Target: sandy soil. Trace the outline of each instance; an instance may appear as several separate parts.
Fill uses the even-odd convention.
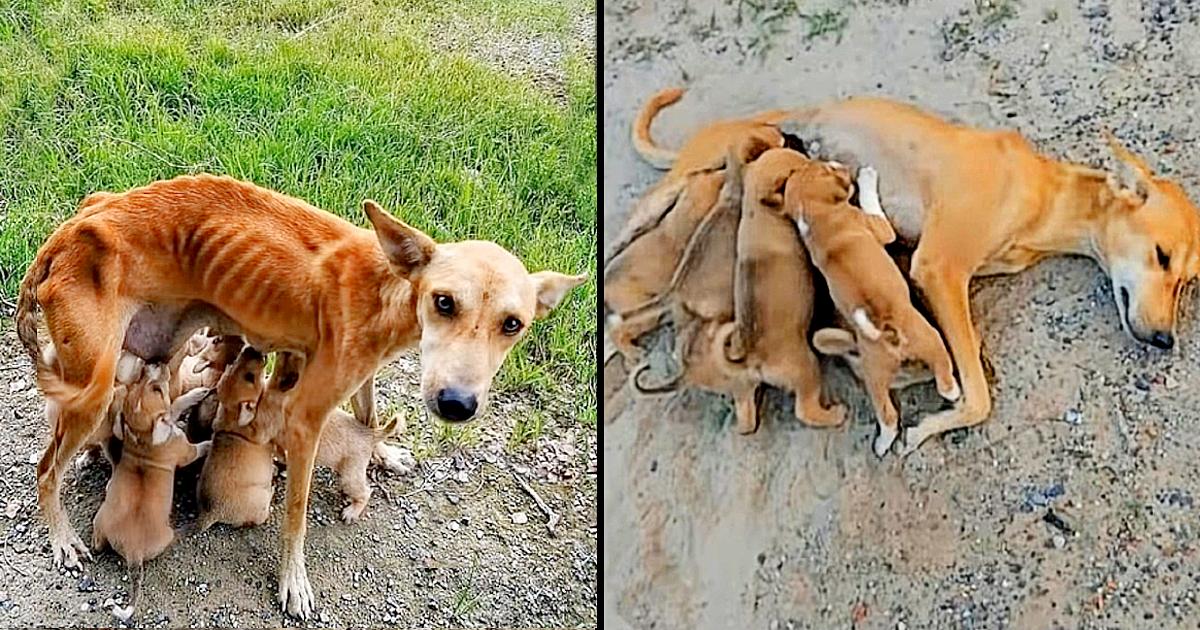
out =
[[[432,423],[418,418],[395,443],[418,452],[419,465],[408,475],[372,470],[374,494],[362,521],[348,525],[339,520],[343,504],[333,472],[318,467],[308,516],[307,564],[319,611],[306,625],[281,614],[275,599],[284,477],[277,474],[273,517],[260,528],[234,530],[221,525],[197,536],[182,535],[164,555],[148,563],[136,623],[148,627],[277,627],[294,624],[324,627],[594,627],[596,622],[596,432],[579,427],[568,401],[536,401],[526,396],[499,396],[462,445],[437,443]],[[131,577],[118,555],[108,551],[76,571],[53,569],[44,525],[36,511],[35,468],[47,436],[40,395],[32,384],[32,369],[7,319],[0,319],[0,442],[0,627],[115,625],[106,600],[127,601]],[[102,499],[110,468],[102,460],[67,477],[63,498],[74,527],[90,541],[91,521]],[[379,405],[415,405],[419,368],[415,356],[407,356],[380,372]],[[506,447],[515,419],[529,412],[532,403],[544,406],[548,419],[542,437],[525,446]],[[176,480],[175,526],[181,529],[195,519],[194,482],[181,473]],[[514,478],[516,471],[561,519],[551,537],[546,517]]]
[[[1200,337],[1193,299],[1186,299],[1177,348],[1170,355],[1139,347],[1121,332],[1106,278],[1090,260],[1054,259],[1013,277],[975,281],[971,306],[993,368],[994,413],[985,425],[933,440],[906,461],[876,460],[869,447],[875,429],[867,402],[846,369],[829,364],[832,392],[854,408],[847,428],[826,432],[805,429],[789,416],[790,399],[773,391],[760,433],[744,439],[731,432],[728,405],[720,397],[691,393],[668,399],[634,400],[622,389],[606,384],[604,495],[604,609],[614,628],[1086,628],[1195,627],[1200,576],[1196,520],[1198,372]],[[648,95],[664,86],[689,85],[685,99],[661,115],[654,134],[673,146],[705,120],[852,94],[877,94],[906,99],[974,125],[1015,127],[1051,155],[1105,167],[1114,165],[1098,131],[1106,125],[1199,199],[1198,158],[1189,148],[1200,134],[1195,115],[1200,99],[1200,4],[1164,1],[945,2],[928,0],[803,5],[808,16],[769,17],[785,2],[613,2],[605,5],[605,232],[614,235],[631,203],[658,176],[634,154],[627,137],[631,119]],[[904,392],[904,415],[909,421],[938,405],[931,386]]]

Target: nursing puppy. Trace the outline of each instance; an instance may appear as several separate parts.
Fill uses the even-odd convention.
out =
[[[113,435],[123,443],[121,455],[106,488],[106,496],[94,519],[92,545],[93,551],[99,552],[106,547],[112,547],[136,573],[128,607],[113,612],[125,621],[131,616],[140,592],[145,562],[158,556],[173,542],[175,534],[170,521],[173,496],[175,469],[195,461],[207,452],[210,443],[191,444],[174,423],[168,397],[168,372],[164,365],[147,365],[138,382],[129,386],[120,414],[113,427]]]
[[[909,285],[883,246],[895,240],[895,233],[880,207],[877,193],[877,173],[867,166],[859,171],[861,211],[847,203],[851,194],[850,173],[838,164],[811,162],[807,168],[798,170],[787,180],[782,214],[794,221],[812,260],[827,281],[831,297],[840,314],[853,323],[861,358],[861,375],[879,420],[879,434],[874,443],[875,454],[881,458],[890,448],[899,433],[899,413],[892,402],[889,388],[905,359],[917,358],[932,368],[940,394],[948,400],[956,400],[961,394],[950,357],[936,329],[918,312],[911,302]]]
[[[273,487],[274,465],[272,440],[276,437],[282,425],[280,414],[258,414],[266,400],[280,393],[279,384],[273,381],[271,391],[264,391],[264,356],[248,345],[221,378],[217,386],[218,413],[213,423],[212,448],[198,479],[197,498],[200,512],[195,531],[204,531],[217,522],[239,527],[260,525],[269,518]]]
[[[825,406],[821,401],[822,383],[819,363],[807,340],[814,300],[814,285],[807,255],[794,226],[779,210],[783,203],[784,185],[793,172],[806,168],[810,161],[792,149],[770,149],[746,167],[741,218],[737,236],[737,269],[734,288],[736,329],[730,343],[731,358],[742,358],[763,382],[795,392],[794,414],[804,424],[817,427],[839,426],[846,416],[842,405]]]
[[[176,355],[178,359],[178,367],[172,372],[171,395],[175,397],[199,387],[214,388],[227,367],[235,361],[245,342],[240,335],[220,335],[211,337],[198,333],[190,339],[185,349]],[[190,351],[197,346],[198,350]]]

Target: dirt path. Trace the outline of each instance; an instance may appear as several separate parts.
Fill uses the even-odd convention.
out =
[[[933,441],[906,462],[876,460],[869,449],[874,430],[867,401],[841,366],[830,369],[835,393],[855,409],[848,428],[830,432],[807,431],[789,417],[790,400],[773,391],[762,431],[747,439],[733,435],[724,400],[691,393],[674,400],[629,400],[623,391],[607,392],[607,412],[621,414],[605,431],[605,611],[621,628],[1095,628],[1194,627],[1200,583],[1195,500],[1200,491],[1197,473],[1200,325],[1188,299],[1175,353],[1167,355],[1138,347],[1121,332],[1107,282],[1093,262],[1058,258],[1016,276],[975,282],[972,305],[992,365],[995,408],[987,424]],[[1107,167],[1113,164],[1099,136],[1105,124],[1200,200],[1199,157],[1190,149],[1200,132],[1195,116],[1200,100],[1200,6],[1183,2],[938,2],[923,0],[804,5],[808,16],[770,17],[779,3],[676,1],[652,3],[619,2],[605,8],[605,229],[613,235],[631,202],[657,175],[633,153],[627,137],[631,119],[649,94],[665,85],[689,85],[685,99],[661,115],[655,136],[672,146],[704,120],[858,93],[902,97],[974,125],[1015,127],[1051,155]],[[906,419],[937,405],[930,386],[902,396]]]
[[[310,627],[390,626],[403,627],[594,627],[596,617],[595,432],[581,429],[565,404],[548,409],[543,437],[527,447],[506,449],[515,418],[529,414],[532,399],[501,395],[477,425],[477,442],[460,447],[437,445],[430,423],[417,419],[398,443],[423,454],[418,468],[408,476],[373,470],[374,492],[363,520],[348,526],[339,520],[342,503],[332,471],[318,468],[310,504],[307,562],[319,610]],[[35,511],[35,465],[47,435],[40,396],[31,383],[32,369],[7,319],[0,321],[0,468],[0,627],[110,625],[116,622],[105,606],[106,599],[127,600],[130,577],[119,557],[109,551],[84,565],[83,571],[57,571],[51,565],[45,527]],[[219,526],[195,537],[182,537],[161,557],[148,564],[138,621],[146,627],[276,627],[297,622],[282,616],[274,599],[284,478],[277,476],[273,517],[262,527],[239,531]],[[64,502],[77,530],[86,541],[110,471],[103,461],[67,477]],[[380,404],[402,403],[411,397],[418,368],[414,357],[405,357],[381,373]],[[195,519],[194,488],[177,477],[175,524],[182,527]],[[545,516],[513,477],[515,468],[561,518],[554,537],[548,535]]]

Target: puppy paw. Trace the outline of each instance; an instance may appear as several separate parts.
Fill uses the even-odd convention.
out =
[[[873,449],[876,456],[882,459],[891,448],[899,433],[897,428],[888,427],[887,425],[879,424],[879,432],[873,443]]]
[[[411,452],[407,449],[396,445],[380,442],[374,447],[373,459],[384,468],[393,472],[404,475],[412,473],[417,466],[417,462]]]
[[[361,502],[353,501],[342,510],[342,521],[348,524],[355,522],[362,516],[367,506],[366,500]]]
[[[946,391],[939,391],[939,394],[945,399],[952,402],[957,401],[961,396],[961,389],[957,380],[953,380],[951,384],[953,386]]]
[[[878,185],[878,174],[877,170],[870,166],[864,165],[858,169],[857,177],[860,189],[869,187],[874,188]]]

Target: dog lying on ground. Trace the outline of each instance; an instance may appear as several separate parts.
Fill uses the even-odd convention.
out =
[[[218,411],[212,425],[212,445],[197,482],[197,502],[200,509],[195,531],[204,531],[216,523],[224,523],[237,527],[257,526],[269,519],[275,469],[272,442],[281,430],[283,422],[282,414],[259,414],[262,405],[271,403],[262,399],[284,395],[279,387],[264,388],[265,357],[256,350],[248,346],[242,350],[234,363],[222,376],[217,386]]]
[[[852,168],[869,164],[879,172],[884,210],[901,240],[917,243],[909,278],[923,293],[948,346],[960,378],[963,395],[954,408],[935,413],[905,432],[903,454],[910,453],[929,437],[984,421],[991,411],[991,399],[981,357],[981,342],[970,315],[968,286],[972,277],[1018,272],[1051,255],[1072,254],[1093,257],[1109,276],[1123,328],[1136,340],[1167,350],[1173,346],[1180,287],[1200,274],[1200,212],[1177,183],[1155,176],[1145,163],[1109,137],[1116,158],[1132,173],[1132,181],[1094,168],[1058,161],[1041,155],[1017,132],[981,130],[951,123],[906,104],[875,98],[854,98],[801,109],[769,111],[749,118],[761,124],[776,125],[786,134],[795,135],[823,159],[834,159]],[[646,159],[665,165],[661,155],[647,154]],[[658,109],[647,106],[651,119]]]
[[[805,168],[809,161],[799,152],[789,149],[770,149],[746,167],[741,219],[737,237],[737,272],[735,276],[735,332],[731,344],[733,357],[744,354],[747,363],[762,381],[795,393],[794,415],[804,424],[817,427],[838,426],[845,420],[845,409],[840,405],[825,406],[822,402],[822,379],[818,361],[808,341],[808,331],[812,316],[815,291],[807,254],[792,223],[778,212],[783,200],[784,186],[793,172]]]
[[[848,203],[851,193],[850,174],[840,165],[811,162],[809,168],[795,172],[788,180],[781,212],[795,223],[813,263],[826,279],[833,302],[841,315],[853,323],[861,360],[860,373],[878,417],[879,433],[873,445],[876,456],[883,457],[899,434],[899,413],[891,399],[890,387],[905,359],[916,358],[933,368],[941,396],[953,402],[960,394],[950,358],[937,331],[912,305],[908,283],[883,247],[896,237],[879,204],[877,193],[877,175],[869,166],[859,169],[861,211]]]
[[[286,350],[306,355],[309,366],[286,403],[288,421],[281,438],[288,455],[286,515],[283,524],[278,596],[287,612],[307,619],[315,603],[304,563],[305,514],[319,435],[329,412],[367,382],[383,362],[414,346],[421,347],[421,395],[431,413],[455,423],[472,419],[485,407],[491,382],[504,358],[536,319],[544,317],[587,277],[545,271],[531,274],[517,258],[494,243],[480,241],[440,244],[367,200],[362,206],[375,231],[363,229],[301,201],[229,177],[182,176],[118,194],[106,193],[57,228],[38,252],[21,284],[16,312],[17,333],[36,367],[39,388],[61,408],[50,441],[38,465],[38,497],[56,564],[76,565],[87,549],[71,526],[61,502],[61,479],[74,455],[93,432],[111,399],[116,364],[122,348],[150,363],[167,362],[196,330],[208,325],[215,334],[240,334],[262,351]],[[42,360],[37,339],[37,309],[40,305],[59,358],[53,369]]]
[[[120,619],[129,620],[139,597],[145,562],[159,556],[175,539],[170,520],[173,498],[175,469],[195,461],[207,452],[209,443],[191,444],[175,424],[168,398],[168,371],[164,365],[147,365],[138,381],[128,387],[122,411],[113,428],[113,435],[123,443],[121,456],[107,485],[105,498],[94,518],[92,547],[97,553],[110,545],[136,573],[127,608],[113,611]]]

